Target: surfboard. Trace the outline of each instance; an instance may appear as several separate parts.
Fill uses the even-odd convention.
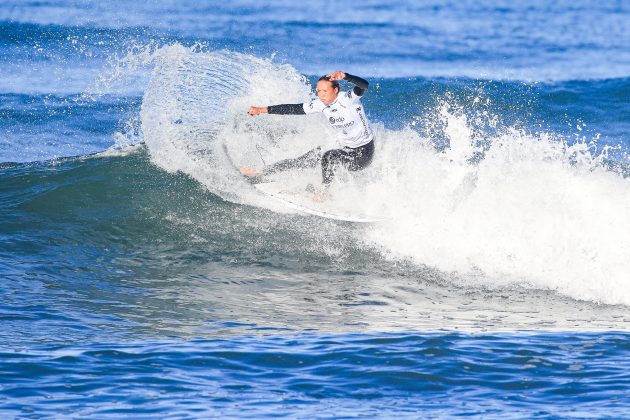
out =
[[[285,206],[302,214],[315,216],[334,220],[358,223],[372,223],[381,222],[387,220],[386,218],[362,214],[356,214],[345,209],[333,200],[326,200],[321,203],[317,203],[312,200],[313,192],[307,192],[305,188],[300,188],[290,187],[280,181],[266,180],[260,177],[243,177],[259,192],[281,203]],[[225,144],[223,144],[223,150],[230,164],[238,171],[238,167],[233,161]]]
[[[253,185],[257,190],[270,197],[282,203],[286,206],[301,213],[329,219],[358,223],[373,223],[385,221],[387,219],[364,214],[357,214],[351,213],[346,209],[341,208],[333,199],[326,200],[322,202],[313,202],[312,198],[313,194],[305,191],[287,189],[281,182],[273,182],[268,182],[258,183]]]

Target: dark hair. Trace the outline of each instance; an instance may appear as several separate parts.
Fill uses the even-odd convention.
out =
[[[320,81],[327,81],[331,83],[334,90],[335,89],[339,89],[339,83],[340,82],[331,80],[329,76],[328,75],[324,75],[318,79],[318,83]]]

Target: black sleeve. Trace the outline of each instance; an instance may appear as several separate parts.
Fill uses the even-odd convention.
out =
[[[303,104],[282,104],[278,105],[271,105],[267,107],[269,114],[280,114],[297,115],[301,115],[305,114],[303,107]]]
[[[353,90],[356,96],[362,96],[368,88],[369,84],[366,80],[356,76],[346,73],[346,76],[344,80],[345,80],[351,83],[355,84],[355,86]]]

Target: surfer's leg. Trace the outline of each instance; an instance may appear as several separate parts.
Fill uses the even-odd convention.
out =
[[[374,141],[354,149],[353,148],[335,149],[327,151],[322,158],[322,176],[324,184],[329,184],[334,179],[334,172],[337,167],[342,166],[351,171],[355,171],[360,170],[368,166],[372,160],[374,149]]]
[[[270,175],[279,172],[291,169],[314,167],[318,164],[321,156],[321,149],[319,146],[318,148],[311,150],[305,154],[296,158],[285,159],[263,168],[262,175]]]
[[[351,149],[351,158],[347,166],[348,170],[355,171],[363,169],[367,167],[371,162],[373,157],[374,149],[374,141],[372,141],[365,145],[359,147],[355,149]]]
[[[332,149],[325,152],[321,159],[322,171],[322,178],[323,184],[327,185],[331,183],[334,177],[334,171],[346,161],[348,160],[346,152],[342,149]]]

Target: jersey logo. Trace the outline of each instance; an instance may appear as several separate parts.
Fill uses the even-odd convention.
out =
[[[330,117],[329,120],[330,124],[334,124],[335,123],[335,119],[334,117]]]
[[[361,111],[362,108],[361,107],[357,107],[356,110],[357,111]]]

